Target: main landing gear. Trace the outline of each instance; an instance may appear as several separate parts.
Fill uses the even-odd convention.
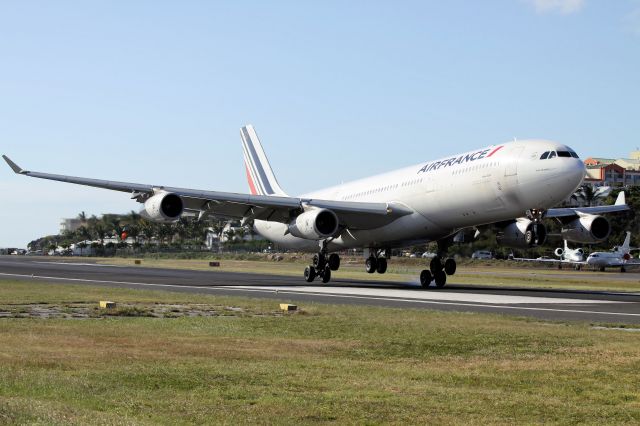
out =
[[[382,256],[382,251],[376,251],[367,258],[365,262],[365,268],[366,272],[371,274],[375,273],[384,274],[387,270],[388,263],[387,265],[386,249],[385,252],[385,256]]]
[[[454,275],[458,266],[453,258],[448,258],[443,262],[443,258],[448,250],[449,245],[453,241],[449,239],[444,239],[442,240],[438,240],[438,254],[430,260],[429,270],[423,270],[420,275],[420,282],[423,288],[428,288],[433,280],[437,289],[445,286],[447,279],[447,275]]]
[[[428,288],[432,281],[435,281],[435,286],[440,289],[446,285],[447,275],[454,275],[456,271],[457,267],[455,260],[452,258],[447,258],[443,263],[440,254],[431,260],[429,270],[423,270],[420,275],[420,283],[424,288]]]
[[[331,271],[337,271],[340,266],[340,259],[339,255],[335,253],[329,254],[327,253],[326,242],[323,242],[321,250],[313,257],[312,265],[307,266],[304,271],[304,277],[307,282],[313,282],[316,277],[320,277],[323,283],[328,283],[331,278]]]

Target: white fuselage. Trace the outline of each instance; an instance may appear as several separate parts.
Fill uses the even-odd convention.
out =
[[[627,263],[627,259],[624,253],[612,252],[594,252],[589,255],[586,260],[587,264],[596,267],[614,267],[621,266]]]
[[[569,197],[581,183],[585,174],[585,167],[580,159],[572,157],[558,157],[541,160],[541,153],[549,151],[572,151],[566,146],[543,140],[524,140],[485,148],[335,186],[300,196],[304,199],[313,199],[397,203],[411,209],[413,213],[402,217],[387,225],[368,230],[353,230],[347,229],[329,243],[329,250],[358,247],[399,247],[436,240],[451,235],[462,228],[499,222],[524,216],[528,209],[548,209]],[[288,248],[312,251],[318,251],[318,242],[295,237],[287,233],[287,223],[255,220],[254,229],[266,238]]]
[[[584,254],[582,249],[567,249],[569,250],[564,250],[564,251],[561,256],[559,256],[562,261],[573,262],[583,262],[584,260]]]
[[[584,262],[584,250],[581,248],[572,249],[568,247],[567,240],[564,240],[564,248],[557,248],[554,253],[558,257],[559,257],[561,261],[571,263],[576,262],[581,263],[579,262]]]

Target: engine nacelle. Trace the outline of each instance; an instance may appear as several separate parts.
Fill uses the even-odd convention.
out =
[[[611,227],[608,220],[602,216],[585,214],[564,226],[561,231],[562,238],[572,242],[589,244],[601,242],[608,238],[611,231]]]
[[[158,222],[166,223],[173,222],[179,219],[183,211],[184,207],[181,197],[175,194],[167,192],[159,192],[148,199],[144,204],[144,210],[151,220]]]
[[[542,223],[535,223],[527,218],[518,218],[516,221],[504,226],[501,231],[497,233],[496,240],[499,245],[511,248],[523,249],[527,249],[535,246],[544,244],[547,235],[546,228]]]
[[[555,256],[562,258],[561,257],[563,256],[564,252],[565,251],[561,248],[556,248],[554,252]]]
[[[313,240],[319,240],[333,236],[338,231],[339,222],[337,216],[333,211],[326,209],[313,209],[305,212],[293,219],[288,228],[290,233],[297,237]]]

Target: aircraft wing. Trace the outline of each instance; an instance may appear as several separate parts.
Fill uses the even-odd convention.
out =
[[[78,177],[24,170],[6,156],[2,156],[15,173],[32,177],[82,185],[130,193],[132,198],[142,202],[155,193],[162,191],[173,193],[183,198],[185,212],[206,214],[220,217],[257,219],[288,222],[292,212],[309,207],[326,208],[332,210],[338,217],[341,224],[351,229],[372,229],[388,224],[401,217],[414,212],[407,207],[397,203],[378,203],[324,200],[282,196],[255,195],[181,188]]]
[[[613,205],[603,206],[584,207],[566,208],[551,208],[546,211],[545,217],[550,218],[556,218],[576,216],[587,215],[594,215],[626,211],[630,209],[626,203],[624,191],[621,191]]]

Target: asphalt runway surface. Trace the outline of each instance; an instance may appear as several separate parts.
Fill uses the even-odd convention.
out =
[[[339,271],[334,274],[335,278],[328,285],[318,282],[306,283],[302,276],[298,277],[216,271],[201,271],[125,266],[100,265],[90,262],[66,262],[61,258],[10,256],[0,256],[0,278],[92,285],[114,287],[176,291],[183,292],[278,299],[279,302],[293,301],[299,304],[310,302],[357,305],[363,305],[465,312],[481,312],[533,317],[548,320],[571,320],[595,323],[625,323],[640,324],[640,293],[596,291],[535,289],[447,284],[443,289],[422,289],[419,285],[408,283],[339,279]]]

